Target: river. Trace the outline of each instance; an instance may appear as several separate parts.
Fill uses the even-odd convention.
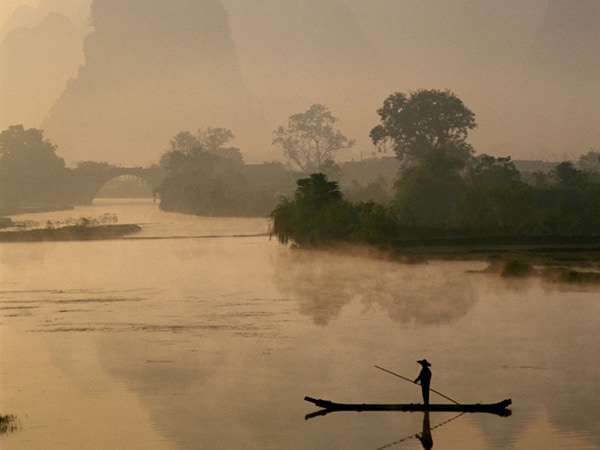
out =
[[[416,361],[426,357],[432,364],[432,388],[461,403],[496,402],[511,397],[512,415],[429,413],[429,428],[435,449],[593,449],[600,447],[600,357],[600,288],[549,284],[537,279],[518,282],[479,272],[487,266],[482,262],[435,262],[407,265],[378,258],[364,252],[349,255],[292,250],[265,236],[270,223],[265,219],[204,218],[161,212],[151,200],[104,200],[70,211],[13,217],[41,221],[116,214],[120,223],[139,223],[143,230],[127,239],[87,242],[0,243],[0,414],[16,415],[18,429],[0,436],[1,449],[365,449],[388,448],[421,449],[425,446],[416,436],[424,432],[423,412],[338,412],[306,419],[317,407],[303,400],[305,396],[354,403],[420,403],[420,387],[373,367],[378,365],[409,378],[416,378],[420,368]],[[432,403],[449,402],[432,392]]]

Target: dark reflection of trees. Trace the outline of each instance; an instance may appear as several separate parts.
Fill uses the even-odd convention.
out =
[[[360,301],[366,309],[377,308],[384,310],[393,321],[400,323],[442,324],[464,316],[477,300],[467,278],[446,273],[439,265],[407,265],[366,255],[342,255],[331,252],[298,250],[282,256],[276,261],[275,283],[284,294],[295,297],[300,305],[300,312],[313,318],[314,322],[321,325],[326,325],[340,314],[343,307],[353,300]]]

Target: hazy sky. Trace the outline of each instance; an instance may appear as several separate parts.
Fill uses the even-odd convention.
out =
[[[477,152],[520,159],[572,160],[593,148],[600,149],[600,2],[589,0],[472,1],[394,0],[274,0],[257,2],[242,0],[198,0],[193,16],[224,7],[226,13],[218,31],[219,41],[206,43],[206,48],[223,47],[229,59],[224,63],[199,52],[189,55],[199,67],[228,67],[227,73],[242,84],[233,90],[204,81],[194,106],[181,99],[168,102],[183,74],[171,79],[164,70],[153,82],[142,66],[125,71],[119,49],[124,40],[139,41],[142,55],[156,54],[158,61],[182,43],[189,47],[193,22],[161,11],[156,18],[142,17],[136,7],[140,0],[95,0],[107,8],[130,5],[83,47],[83,34],[90,31],[88,21],[90,0],[3,0],[0,7],[0,113],[0,129],[17,122],[36,128],[47,124],[46,136],[59,145],[58,153],[70,163],[85,159],[104,160],[125,165],[154,163],[176,132],[217,125],[232,128],[247,163],[280,158],[279,150],[271,145],[272,132],[292,114],[307,110],[312,103],[324,103],[339,118],[338,127],[358,144],[350,153],[337,155],[339,160],[369,156],[374,150],[367,135],[378,120],[376,111],[388,94],[425,88],[452,89],[476,115],[479,126],[469,138]],[[109,70],[128,74],[122,85],[144,87],[147,92],[161,91],[152,103],[130,91],[125,98],[113,84],[91,94],[91,86]],[[81,105],[73,120],[56,107],[48,122],[48,114],[70,78],[77,78],[79,64],[86,64],[87,81],[79,79],[61,99],[63,105]],[[72,26],[59,29],[47,19],[51,10],[68,16]],[[156,50],[157,40],[144,38],[146,31],[174,44],[171,49]],[[174,23],[182,25],[178,33],[170,33]],[[115,105],[123,105],[123,112],[115,114]],[[72,122],[78,117],[90,116],[80,123]],[[18,6],[27,4],[34,8],[17,10]],[[118,115],[119,127],[109,121]],[[136,30],[120,36],[118,30]],[[172,66],[173,74],[186,71]]]

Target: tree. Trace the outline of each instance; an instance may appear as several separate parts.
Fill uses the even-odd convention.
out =
[[[43,137],[43,131],[34,128],[26,129],[21,125],[14,125],[0,133],[0,207],[17,210],[23,206],[32,205],[64,205],[68,203],[67,196],[67,183],[68,169],[66,169],[64,160],[56,155],[56,147]]]
[[[173,166],[167,170],[167,175],[157,189],[161,199],[160,206],[161,210],[212,216],[219,216],[242,215],[247,199],[248,186],[238,166],[232,161],[219,155],[202,150],[198,150],[194,155],[185,159],[183,165]]]
[[[495,158],[485,154],[474,159],[474,163],[467,171],[465,178],[466,187],[462,203],[461,214],[461,220],[463,227],[480,232],[486,232],[492,234],[504,234],[508,233],[519,234],[528,233],[532,227],[532,222],[535,217],[534,208],[534,196],[533,189],[522,181],[520,173],[511,160],[510,156]]]
[[[395,184],[396,194],[393,201],[393,206],[400,224],[407,226],[446,229],[456,228],[459,224],[459,212],[458,208],[464,192],[464,183],[459,170],[461,162],[442,149],[437,149],[428,154],[426,158],[419,164],[407,166]]]
[[[396,225],[385,207],[372,202],[354,204],[345,200],[336,182],[328,180],[324,173],[312,173],[310,177],[298,180],[293,199],[283,197],[272,213],[273,223],[272,235],[276,236],[281,243],[286,244],[291,241],[298,245],[309,246],[317,246],[346,241],[371,244],[386,242],[396,233]]]
[[[297,186],[293,200],[284,197],[271,214],[273,221],[273,233],[281,243],[286,244],[291,240],[300,245],[316,245],[331,239],[332,235],[340,232],[339,222],[333,225],[332,220],[335,215],[339,221],[343,218],[338,214],[332,214],[332,210],[343,201],[343,196],[336,182],[327,180],[327,176],[322,173],[314,173],[307,178],[297,180]]]
[[[551,173],[555,179],[559,189],[570,190],[581,189],[587,181],[586,174],[582,171],[577,169],[573,163],[569,161],[565,161],[558,164]]]
[[[474,159],[474,163],[467,171],[466,177],[469,182],[477,186],[503,186],[512,185],[521,182],[521,175],[510,156],[496,158],[486,154],[483,154]]]
[[[232,132],[226,129],[210,127],[195,134],[188,132],[180,132],[171,141],[170,150],[166,151],[161,158],[161,167],[166,169],[167,174],[156,191],[160,196],[160,208],[166,211],[215,216],[246,216],[263,217],[268,216],[277,203],[280,194],[291,192],[294,181],[284,168],[282,163],[245,166],[239,149],[225,146],[234,137]]]
[[[214,153],[225,147],[223,146],[236,137],[233,134],[230,130],[223,128],[215,128],[209,127],[204,130],[198,129],[198,140],[201,147],[206,151]]]
[[[198,138],[194,135],[188,131],[184,131],[177,134],[170,142],[170,152],[178,152],[186,156],[191,156],[196,150],[200,150],[201,146]]]
[[[593,174],[597,178],[600,174],[600,151],[592,149],[587,154],[581,155],[579,159],[577,164],[578,168],[584,171],[584,172]]]
[[[337,120],[325,105],[314,104],[306,112],[293,115],[289,117],[287,129],[281,126],[275,131],[275,138],[272,143],[281,147],[285,156],[303,172],[321,172],[333,159],[333,155],[336,151],[352,147],[355,141],[346,137],[338,130],[334,130],[334,125]]]
[[[160,162],[160,166],[168,170],[172,169],[176,169],[196,158],[203,152],[207,152],[213,154],[226,158],[233,161],[238,165],[243,164],[243,158],[239,149],[235,147],[224,147],[227,143],[235,138],[232,132],[228,129],[207,127],[206,129],[198,129],[196,136],[188,131],[184,131],[177,134],[170,142],[170,149],[161,156]]]
[[[318,211],[330,203],[342,200],[343,196],[336,181],[328,181],[326,176],[322,173],[314,173],[308,178],[297,180],[298,187],[295,194],[295,199],[302,204],[311,209]]]
[[[388,142],[392,144],[397,157],[401,160],[411,163],[422,161],[435,150],[443,149],[462,162],[466,163],[473,151],[472,146],[466,142],[468,131],[476,127],[475,116],[454,93],[449,91],[431,90],[418,90],[407,95],[399,92],[390,95],[384,102],[383,106],[377,112],[382,122],[371,130],[370,136],[374,144],[381,147]]]

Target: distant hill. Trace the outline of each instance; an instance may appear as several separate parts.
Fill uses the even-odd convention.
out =
[[[177,132],[210,126],[231,128],[247,162],[256,163],[282,157],[272,143],[273,131],[293,114],[307,110],[314,103],[326,104],[339,120],[339,128],[358,143],[345,154],[358,160],[360,150],[370,148],[369,131],[379,121],[376,112],[388,94],[424,88],[452,89],[477,115],[479,127],[472,135],[473,146],[490,154],[511,154],[520,158],[559,159],[598,146],[598,96],[600,92],[600,3],[596,0],[541,0],[513,3],[509,8],[502,2],[377,2],[376,6],[363,0],[280,0],[268,2],[241,0],[36,0],[37,7],[17,7],[19,0],[3,0],[0,9],[5,18],[0,39],[18,31],[9,41],[0,41],[0,129],[19,123],[43,129],[70,165],[83,159],[104,160],[123,165],[154,164]],[[47,30],[41,25],[51,11],[69,19],[71,25]],[[75,31],[79,40],[67,45],[61,35]],[[63,94],[44,122],[50,106],[64,89]],[[92,31],[85,42],[85,61],[83,57],[83,33]]]
[[[369,98],[366,111],[375,111],[388,91],[378,91],[369,80],[379,78],[384,65],[342,0],[256,2],[207,0],[156,2],[140,0],[96,0],[92,6],[91,18],[94,31],[84,40],[85,62],[76,79],[72,80],[42,126],[49,138],[58,145],[60,153],[70,163],[86,159],[105,160],[124,165],[158,159],[176,133],[210,126],[230,128],[249,162],[260,162],[276,152],[271,144],[273,131],[292,114],[306,110],[312,103],[325,103],[339,119],[342,130],[361,130],[359,137],[347,132],[351,137],[368,141],[364,120],[364,110],[357,114],[357,98]],[[230,27],[237,29],[233,37]]]
[[[65,87],[65,79],[76,75],[78,67],[83,60],[81,36],[67,17],[57,13],[51,13],[33,27],[20,26],[10,30],[0,42],[0,123],[4,129],[11,125],[22,124],[39,127],[54,102],[58,99]],[[40,18],[32,12],[32,16],[23,15],[22,23],[35,22]]]
[[[42,125],[47,135],[59,147],[61,156],[70,162],[81,160],[105,160],[119,164],[135,163],[141,160],[157,160],[173,136],[183,130],[195,130],[200,127],[215,126],[236,130],[236,134],[244,134],[238,125],[252,115],[252,108],[242,77],[227,21],[227,15],[219,0],[152,2],[144,0],[96,0],[92,6],[91,18],[94,30],[84,42],[85,63],[76,78],[70,82]]]

